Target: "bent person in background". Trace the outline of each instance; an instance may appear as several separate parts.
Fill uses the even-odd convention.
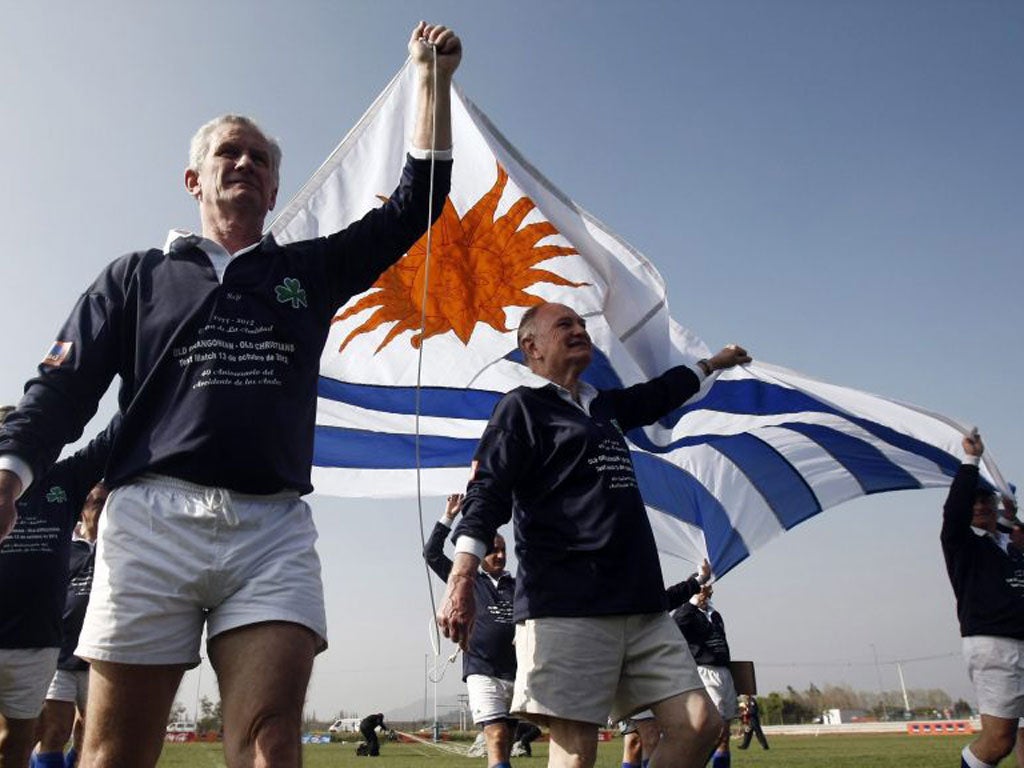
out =
[[[309,492],[320,355],[338,306],[366,289],[410,248],[441,213],[451,181],[450,81],[461,57],[461,42],[449,28],[419,23],[409,38],[419,101],[409,155],[397,187],[384,203],[339,233],[281,246],[262,229],[278,194],[280,147],[250,119],[230,114],[209,122],[194,135],[184,185],[198,206],[202,234],[172,231],[164,248],[133,253],[113,262],[83,294],[0,440],[0,534],[13,524],[15,499],[64,444],[78,436],[115,374],[121,377],[119,401],[126,420],[110,454],[106,478],[112,490],[100,527],[93,592],[76,654],[92,662],[83,768],[145,768],[157,764],[171,703],[185,670],[197,665],[204,626],[223,705],[224,749],[227,766],[299,766],[302,711],[314,657],[327,646],[323,594],[311,509],[300,497]]]

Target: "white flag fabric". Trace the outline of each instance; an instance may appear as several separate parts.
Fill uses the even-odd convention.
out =
[[[648,260],[549,183],[507,141],[480,110],[453,85],[454,167],[450,199],[432,233],[425,326],[421,331],[422,294],[427,265],[425,237],[369,290],[339,310],[322,356],[313,480],[319,494],[373,498],[416,496],[416,462],[420,462],[424,495],[443,495],[464,489],[476,443],[498,399],[515,386],[541,383],[524,367],[516,347],[515,330],[526,307],[544,300],[566,303],[586,318],[595,347],[594,362],[583,377],[598,387],[629,385],[709,354],[702,340],[670,318],[662,278]],[[707,381],[698,396],[654,426],[628,433],[635,471],[662,552],[697,564],[706,554],[719,577],[778,534],[838,503],[870,493],[948,485],[958,466],[963,425],[916,407],[820,381],[757,361]],[[415,115],[414,73],[408,62],[351,132],[271,226],[280,243],[310,238],[338,230],[378,204],[397,184]],[[987,454],[982,476],[995,487],[1006,487]],[[423,344],[421,380],[417,388],[418,353]]]

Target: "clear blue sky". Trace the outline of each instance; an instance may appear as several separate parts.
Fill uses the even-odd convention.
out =
[[[466,56],[456,79],[515,146],[565,192],[653,260],[667,280],[673,315],[715,347],[738,340],[762,359],[822,378],[916,403],[979,425],[1008,479],[1024,479],[1020,406],[1024,206],[1024,5],[1010,1],[729,2],[336,2],[16,3],[4,0],[0,29],[1,141],[6,179],[0,194],[3,365],[3,400],[14,400],[76,297],[107,261],[128,250],[161,244],[169,226],[199,227],[195,206],[181,186],[189,136],[200,123],[227,110],[251,114],[282,141],[285,153],[280,200],[284,203],[325,158],[402,64],[408,32],[420,17],[454,26],[464,40]],[[920,490],[863,500],[826,512],[759,551],[722,581],[716,596],[736,657],[755,659],[762,690],[836,682],[876,690],[875,647],[885,688],[898,686],[893,660],[903,659],[907,684],[968,696],[952,600],[937,541],[942,492]],[[375,503],[314,497],[325,570],[332,647],[318,661],[308,703],[316,712],[390,710],[423,695],[429,609],[414,503]],[[180,698],[191,706],[197,676],[192,673]],[[681,563],[666,562],[667,579],[686,576]],[[441,690],[461,690],[453,670]],[[431,522],[441,504],[430,500]]]

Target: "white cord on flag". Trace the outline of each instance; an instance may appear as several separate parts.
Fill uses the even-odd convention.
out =
[[[437,49],[435,45],[427,43],[432,51],[433,82],[431,91],[433,99],[433,109],[430,146],[431,150],[428,195],[428,204],[423,289],[421,299],[420,342],[417,358],[417,368],[415,388],[414,421],[414,442],[418,519],[422,548],[426,547],[424,528],[420,443],[421,439],[420,423],[422,375],[424,351],[426,336],[426,311],[429,282],[429,269],[432,253],[432,237],[436,140],[437,110]],[[432,644],[435,658],[440,655],[440,633],[434,618],[437,612],[429,566],[424,562],[431,610]]]

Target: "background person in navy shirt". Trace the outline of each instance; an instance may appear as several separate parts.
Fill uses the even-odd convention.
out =
[[[463,681],[467,683],[470,707],[475,724],[482,726],[486,742],[489,766],[508,766],[512,747],[512,727],[514,722],[509,715],[516,670],[513,612],[515,579],[506,569],[506,546],[503,536],[495,535],[492,546],[481,562],[475,585],[476,605],[475,631],[464,654],[463,665]],[[463,494],[448,495],[444,514],[436,524],[424,549],[424,557],[430,567],[443,581],[447,581],[453,563],[443,552],[443,545],[460,510]]]

